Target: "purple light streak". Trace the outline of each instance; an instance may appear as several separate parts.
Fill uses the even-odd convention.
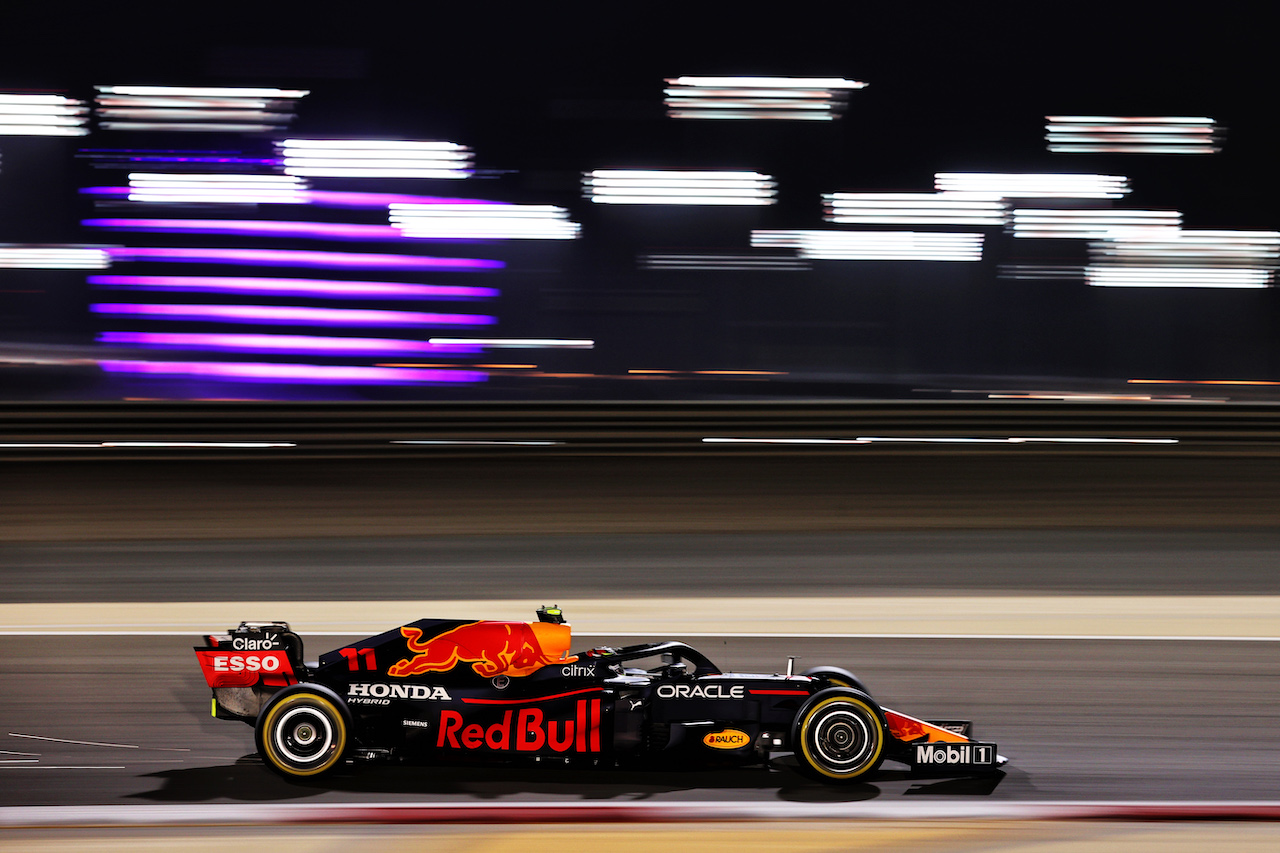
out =
[[[416,284],[392,282],[283,278],[171,276],[93,275],[87,279],[91,285],[119,289],[154,291],[219,293],[273,296],[296,296],[347,299],[419,299],[470,300],[497,297],[501,292],[494,288]]]
[[[299,364],[196,362],[159,362],[112,360],[99,360],[98,364],[105,372],[137,375],[210,378],[230,381],[287,384],[294,383],[348,385],[396,385],[472,383],[486,381],[487,374],[480,371],[410,368],[393,368]]]
[[[313,190],[300,190],[293,193],[300,203],[323,207],[367,209],[385,208],[392,204],[455,204],[500,205],[504,203],[477,199],[425,196],[406,194]],[[80,193],[88,195],[106,197],[121,196],[127,199],[134,190],[129,187],[106,186],[81,188]],[[152,204],[163,202],[146,202]]]
[[[503,268],[505,264],[501,261],[464,258],[449,258],[407,255],[280,250],[274,249],[223,249],[111,247],[108,252],[114,262],[153,262],[283,266],[313,268],[370,269],[431,270],[472,271]]]
[[[379,225],[294,221],[193,219],[140,219],[107,218],[82,220],[82,224],[88,227],[113,231],[130,232],[208,234],[225,234],[358,241],[403,241],[407,239],[398,228],[388,225]]]
[[[94,303],[89,306],[91,313],[115,316],[144,317],[159,320],[181,320],[249,324],[291,324],[325,326],[366,327],[451,326],[455,325],[474,326],[493,325],[496,321],[494,317],[485,315],[455,314],[359,309],[316,308],[292,306],[238,305],[137,304],[132,303]]]
[[[100,334],[97,339],[100,344],[149,348],[240,352],[377,356],[422,355],[434,356],[467,355],[482,352],[479,346],[436,344],[425,341],[378,338],[253,334],[172,333],[109,331]]]

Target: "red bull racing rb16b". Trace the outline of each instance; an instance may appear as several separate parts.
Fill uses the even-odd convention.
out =
[[[661,766],[695,768],[767,763],[774,754],[793,752],[802,772],[820,781],[839,784],[864,779],[889,758],[932,776],[964,776],[994,771],[1005,762],[994,744],[973,739],[969,721],[926,721],[880,706],[852,673],[833,667],[818,667],[797,675],[725,673],[701,653],[681,642],[671,641],[570,653],[570,629],[558,609],[543,607],[535,623],[423,619],[322,655],[316,664],[303,663],[302,642],[286,623],[245,623],[223,635],[209,635],[195,651],[213,695],[213,716],[253,724],[258,752],[267,766],[288,778],[317,777],[349,761],[379,759],[433,764],[547,762],[593,766]]]

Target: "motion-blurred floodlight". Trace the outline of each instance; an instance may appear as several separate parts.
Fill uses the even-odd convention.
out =
[[[1164,239],[1134,239],[1121,235],[1113,235],[1089,244],[1090,264],[1086,269],[1086,280],[1092,286],[1123,287],[1263,288],[1273,286],[1275,270],[1280,263],[1280,232],[1216,231],[1173,231]]]
[[[775,203],[776,184],[770,176],[754,172],[611,170],[596,170],[584,175],[584,189],[587,197],[595,203],[618,204],[719,205],[770,205]]]
[[[111,265],[111,255],[106,247],[92,247],[49,245],[28,245],[0,244],[0,268],[47,269],[105,269]]]
[[[1088,266],[1085,271],[1086,281],[1090,286],[1105,287],[1185,288],[1212,288],[1255,289],[1272,287],[1274,272],[1267,270],[1238,268],[1188,267]]]
[[[292,90],[265,88],[139,86],[97,86],[96,109],[100,128],[107,130],[256,133],[278,130],[292,122],[297,101],[308,94],[308,90]]]
[[[981,193],[1000,198],[1030,197],[1035,198],[1121,198],[1130,191],[1127,177],[1091,174],[990,173],[936,173],[935,188],[941,192]]]
[[[665,100],[668,116],[679,119],[827,121],[837,119],[846,106],[849,91],[866,87],[866,83],[840,78],[747,77],[695,77],[666,78]]]
[[[289,384],[388,385],[468,383],[486,381],[487,375],[484,371],[331,365],[230,362],[226,363],[202,361],[182,362],[101,359],[97,362],[103,371],[111,373],[193,377],[231,381]]]
[[[366,309],[330,308],[280,305],[183,304],[95,303],[88,306],[91,313],[110,316],[140,317],[155,320],[176,320],[234,324],[298,325],[344,327],[420,327],[466,325],[491,325],[497,321],[492,316]]]
[[[87,134],[87,108],[83,101],[77,100],[54,94],[36,94],[0,93],[0,135],[17,136],[81,136]]]
[[[953,192],[935,193],[861,193],[837,192],[823,195],[826,221],[844,224],[998,226],[1005,225],[1007,203],[991,195]]]
[[[1046,116],[1046,139],[1050,153],[1086,154],[1094,153],[1147,154],[1210,154],[1220,152],[1220,132],[1213,119],[1205,117],[1160,116],[1152,117],[1102,116]]]
[[[1175,230],[1154,239],[1144,234],[1139,240],[1125,235],[1115,235],[1090,243],[1090,259],[1096,265],[1107,265],[1211,267],[1240,267],[1264,269],[1275,269],[1280,262],[1280,232],[1252,231]]]
[[[476,353],[481,348],[433,344],[428,341],[386,338],[273,334],[106,331],[98,335],[97,342],[110,346],[198,351],[233,352],[267,354],[319,354],[329,356],[439,356]]]
[[[818,260],[845,260],[980,261],[982,256],[983,234],[964,233],[893,231],[824,231],[808,230],[788,231],[752,230],[751,243],[753,247],[797,248],[801,257]]]
[[[743,254],[708,253],[691,253],[649,254],[638,256],[639,264],[642,269],[654,271],[703,271],[707,270],[730,271],[797,271],[811,269],[811,264],[793,255]]]
[[[342,140],[288,139],[276,144],[285,174],[313,177],[464,179],[472,174],[472,151],[466,146],[444,141],[349,139]]]
[[[294,176],[269,174],[197,173],[133,173],[128,176],[129,184],[128,200],[137,202],[187,204],[208,204],[227,203],[246,204],[269,203],[292,204],[306,203],[307,181]]]
[[[1165,210],[1104,209],[1020,209],[1013,210],[1010,232],[1020,238],[1055,238],[1094,239],[1123,235],[1133,239],[1160,239],[1173,233],[1181,226],[1181,215],[1179,211]]]
[[[569,220],[567,209],[549,205],[482,204],[404,204],[394,203],[389,206],[389,221],[404,237],[430,239],[542,239],[570,240],[579,237],[580,225]]]

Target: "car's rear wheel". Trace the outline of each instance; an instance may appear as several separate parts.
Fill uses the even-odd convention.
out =
[[[793,724],[792,741],[801,770],[811,777],[830,783],[846,783],[861,779],[878,768],[883,760],[887,729],[882,712],[873,700],[864,693],[849,688],[833,687],[814,694],[799,711]]]
[[[316,689],[301,686],[281,692],[267,707],[257,720],[256,735],[260,754],[266,766],[287,777],[313,777],[329,771],[343,759],[349,745],[349,726],[339,700]]]

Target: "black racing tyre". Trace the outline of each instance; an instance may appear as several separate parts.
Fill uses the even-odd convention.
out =
[[[888,735],[883,713],[877,704],[866,694],[849,688],[833,687],[822,690],[810,697],[798,712],[792,726],[792,744],[802,772],[820,781],[831,784],[847,783],[859,780],[876,770],[882,762]]]
[[[820,666],[804,670],[801,674],[805,676],[824,679],[830,686],[851,688],[871,696],[870,692],[857,676],[845,669],[832,666]]]
[[[266,765],[279,774],[292,778],[314,777],[329,771],[341,761],[347,752],[351,741],[351,727],[350,718],[343,702],[330,690],[320,685],[300,684],[286,689],[277,694],[258,717],[255,733],[259,754]]]

